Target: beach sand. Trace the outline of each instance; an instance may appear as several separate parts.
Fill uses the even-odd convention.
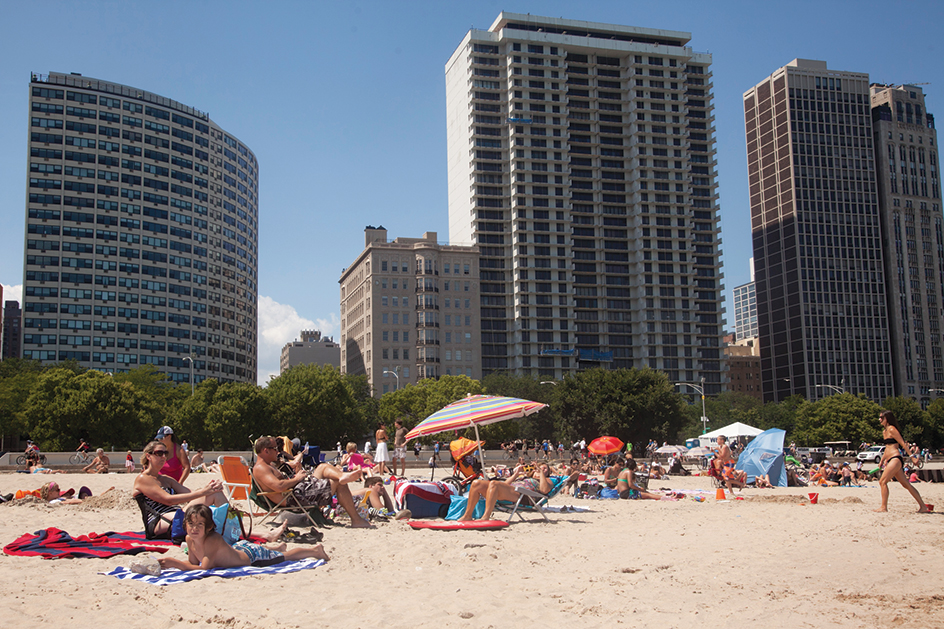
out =
[[[93,626],[98,629],[159,628],[189,625],[252,628],[311,627],[330,623],[346,627],[510,627],[532,623],[550,626],[731,627],[944,627],[944,532],[941,513],[917,516],[912,498],[898,484],[892,487],[888,514],[873,513],[880,501],[877,482],[862,488],[819,488],[819,504],[810,506],[806,489],[743,490],[743,499],[717,503],[707,477],[676,477],[651,483],[649,488],[704,489],[705,502],[582,500],[558,495],[550,504],[586,507],[590,512],[549,514],[549,524],[536,515],[500,531],[414,531],[401,521],[382,522],[374,530],[326,529],[324,543],[332,561],[319,568],[288,574],[225,579],[211,578],[165,587],[121,580],[98,574],[129,563],[130,556],[101,559],[48,560],[0,555],[0,581],[5,625]],[[142,530],[140,514],[130,495],[133,474],[30,476],[10,473],[0,475],[0,493],[33,488],[52,478],[64,488],[88,485],[96,495],[113,485],[116,492],[82,505],[0,504],[0,541],[4,546],[23,534],[55,526],[75,536],[92,532]],[[944,511],[944,484],[919,484],[921,495]],[[201,473],[188,479],[189,487],[199,487],[215,476]]]

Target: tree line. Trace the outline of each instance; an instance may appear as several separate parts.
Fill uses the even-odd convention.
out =
[[[33,361],[10,359],[0,362],[0,436],[30,438],[46,451],[72,451],[82,438],[95,447],[122,449],[142,447],[162,425],[169,425],[194,448],[213,450],[245,450],[250,446],[250,437],[265,434],[286,435],[329,448],[336,442],[359,441],[383,424],[389,428],[398,417],[409,429],[445,405],[474,393],[509,396],[543,402],[549,406],[530,417],[480,427],[480,436],[492,447],[511,439],[547,439],[566,444],[607,434],[640,445],[650,441],[678,443],[702,433],[701,400],[678,392],[663,372],[648,369],[586,370],[551,384],[529,376],[492,374],[479,381],[461,375],[425,380],[374,399],[365,376],[342,374],[331,366],[297,365],[269,381],[267,386],[206,380],[195,386],[172,384],[150,364],[124,373],[108,374],[67,362],[45,367]],[[890,398],[881,405],[847,393],[810,402],[797,395],[778,403],[763,403],[743,394],[728,392],[706,399],[709,430],[738,421],[763,429],[781,427],[797,445],[819,445],[826,441],[875,442],[882,437],[877,417],[882,408],[893,410],[901,421],[905,438],[934,449],[944,445],[944,400],[936,400],[924,411],[912,398]]]

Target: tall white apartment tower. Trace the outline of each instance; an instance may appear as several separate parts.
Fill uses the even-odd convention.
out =
[[[690,33],[502,13],[488,30],[470,30],[446,65],[450,243],[479,245],[483,374],[504,370],[556,379],[579,368],[649,367],[664,370],[673,381],[706,381],[708,392],[721,391],[723,307],[710,56],[689,48]]]

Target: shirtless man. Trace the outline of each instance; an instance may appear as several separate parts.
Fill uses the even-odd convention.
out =
[[[734,461],[730,447],[727,445],[725,436],[722,435],[717,437],[717,443],[719,447],[717,458],[720,463],[722,475],[731,490],[737,487],[743,488],[746,484],[746,472],[736,470]]]
[[[396,419],[395,424],[394,453],[393,460],[393,473],[398,476],[405,476],[406,464],[406,435],[408,431],[403,425],[401,419]],[[397,474],[398,465],[402,470]]]
[[[277,445],[274,437],[264,436],[256,440],[254,447],[258,459],[253,468],[253,477],[261,490],[265,492],[293,493],[303,506],[320,506],[320,502],[330,500],[331,494],[337,494],[339,505],[350,515],[353,528],[371,528],[370,524],[357,513],[350,489],[346,485],[363,477],[363,470],[345,473],[330,464],[321,464],[310,474],[299,465],[293,476],[289,476],[273,466],[278,457]]]
[[[83,468],[83,472],[90,473],[109,473],[110,460],[104,453],[103,448],[98,448],[96,451],[96,456],[88,465]]]

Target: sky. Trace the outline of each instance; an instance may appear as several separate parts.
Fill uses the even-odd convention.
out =
[[[724,273],[728,329],[733,328],[732,289],[750,280],[751,239],[742,102],[742,93],[796,57],[827,61],[830,69],[867,72],[874,83],[926,83],[927,110],[944,118],[944,84],[941,37],[944,1],[920,1],[664,2],[621,0],[584,3],[522,0],[513,5],[490,2],[364,2],[132,1],[35,2],[0,0],[0,263],[4,299],[20,299],[23,264],[30,73],[73,72],[150,91],[207,112],[214,121],[253,150],[260,165],[259,224],[259,384],[278,374],[280,347],[311,327],[340,341],[339,276],[364,248],[364,226],[383,224],[390,239],[438,232],[439,241],[448,240],[444,65],[470,28],[487,29],[501,11],[690,32],[694,51],[712,53]]]

